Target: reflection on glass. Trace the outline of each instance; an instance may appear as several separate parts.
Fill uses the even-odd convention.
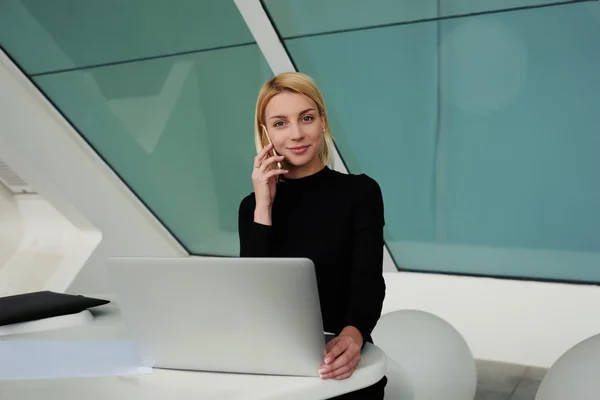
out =
[[[596,72],[600,70],[600,24],[598,3],[583,3],[537,9],[286,40],[287,46],[300,70],[314,76],[325,92],[337,144],[352,173],[367,172],[382,184],[386,205],[386,241],[398,265],[406,269],[483,275],[600,282],[600,186],[599,127],[600,82]]]
[[[28,74],[35,74],[150,57],[254,42],[252,37],[233,1],[195,0],[129,0],[125,1],[109,0],[54,0],[50,1],[28,0],[0,0],[0,43],[5,50],[12,55]]]
[[[561,0],[417,0],[374,0],[370,1],[358,0],[261,0],[271,16],[280,34],[285,38],[361,28],[431,19],[465,15],[474,13],[491,12],[529,7],[534,7],[565,3]]]
[[[272,75],[256,44],[240,47],[85,70],[80,70],[37,77],[35,81],[73,123],[83,136],[152,211],[192,254],[238,255],[237,212],[240,200],[252,190],[249,174],[255,152],[252,128],[254,106],[259,88]]]

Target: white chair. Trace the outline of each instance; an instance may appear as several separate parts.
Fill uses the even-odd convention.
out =
[[[596,400],[600,399],[600,333],[583,341],[574,346],[561,356],[547,372],[544,377],[538,389],[535,400]]]
[[[382,316],[372,334],[374,343],[386,353],[388,362],[386,373],[387,381],[385,400],[474,400],[477,384],[477,374],[475,361],[467,344],[459,332],[443,319],[429,313],[415,310],[402,310],[392,312]]]

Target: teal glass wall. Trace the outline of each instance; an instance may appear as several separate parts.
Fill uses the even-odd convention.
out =
[[[419,2],[419,7],[407,2],[375,1],[366,10],[364,2],[325,2],[321,7],[306,7],[306,1],[264,1],[298,69],[314,77],[323,89],[338,149],[352,173],[365,172],[377,179],[383,188],[386,206],[386,242],[398,266],[407,270],[571,281],[600,282],[600,77],[600,4],[595,1],[502,11],[500,5],[535,6],[550,2],[537,1],[485,2],[487,9],[500,12],[480,13],[482,2],[460,1]]]
[[[40,1],[0,0],[0,43],[81,134],[160,220],[191,253],[233,256],[238,254],[237,213],[240,200],[252,190],[250,174],[255,153],[252,127],[256,97],[260,87],[272,74],[233,1],[161,0],[107,1],[83,0],[77,2],[64,0]]]
[[[163,57],[167,55],[237,45],[253,43],[253,38],[237,9],[232,1],[195,0],[98,0],[53,0],[49,1],[31,0],[0,0],[0,42],[29,74],[51,73],[62,70],[114,63],[121,63],[142,58]]]
[[[325,33],[361,29],[382,27],[386,25],[401,24],[458,17],[475,14],[494,13],[563,4],[570,1],[562,0],[405,0],[262,0],[263,5],[277,25],[277,30],[282,38],[289,39],[301,36],[321,35]]]

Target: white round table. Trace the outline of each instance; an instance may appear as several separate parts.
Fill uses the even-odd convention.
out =
[[[382,350],[368,342],[362,352],[361,362],[350,379],[339,381],[307,377],[275,376],[154,369],[151,374],[118,376],[82,377],[70,377],[51,379],[38,379],[34,378],[3,380],[0,375],[0,400],[32,400],[36,399],[53,400],[143,400],[156,399],[183,400],[216,399],[222,400],[233,399],[280,399],[293,400],[326,399],[367,387],[379,381],[385,375],[386,357]],[[7,336],[0,340],[0,346],[9,346],[18,340],[22,346],[26,340],[45,341],[99,340],[104,341],[129,340],[128,334],[117,306],[114,303],[91,310],[95,317],[92,322],[72,327],[27,334]],[[28,367],[22,363],[35,363],[35,360],[5,360],[0,363],[21,363],[21,368]]]

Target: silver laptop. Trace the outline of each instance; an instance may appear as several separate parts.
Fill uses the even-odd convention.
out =
[[[325,343],[314,264],[308,259],[186,257],[182,258],[118,258],[109,258],[107,268],[121,312],[141,355],[144,366],[160,368],[301,376],[319,376],[318,371],[323,359]]]

